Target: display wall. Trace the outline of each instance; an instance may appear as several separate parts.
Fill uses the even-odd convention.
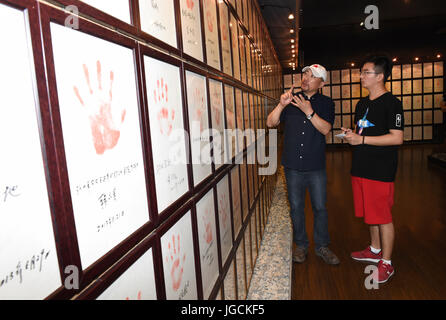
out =
[[[440,106],[445,91],[444,86],[444,61],[437,60],[428,62],[419,63],[395,64],[390,77],[386,84],[387,89],[399,99],[403,105],[405,123],[404,142],[432,142],[435,138],[435,126],[443,123],[443,117]],[[340,133],[340,127],[347,127],[352,128],[353,124],[356,105],[361,98],[368,96],[368,90],[362,87],[360,80],[360,69],[330,70],[328,80],[321,93],[332,98],[335,104],[335,122],[331,133],[327,137],[327,144],[346,144],[341,140],[333,136]],[[301,73],[284,75],[284,87],[289,89],[293,83],[296,87],[300,91],[301,80]]]
[[[0,89],[4,102],[1,107],[0,128],[3,138],[1,144],[5,152],[0,165],[0,226],[7,226],[0,234],[0,299],[242,299],[246,298],[269,211],[275,177],[259,175],[260,165],[255,163],[257,146],[268,140],[268,133],[257,131],[265,128],[268,111],[276,104],[282,90],[281,70],[256,1],[176,0],[139,0],[93,1],[61,0],[50,4],[32,0],[0,0],[0,39],[3,44],[0,56]],[[240,129],[231,136],[224,129]]]

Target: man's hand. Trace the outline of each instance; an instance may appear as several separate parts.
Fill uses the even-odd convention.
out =
[[[280,99],[280,103],[282,107],[284,107],[291,103],[293,98],[293,94],[294,86],[293,84],[290,89],[288,91],[281,95]]]
[[[298,96],[293,96],[293,101],[291,101],[291,104],[299,108],[305,115],[309,115],[313,113],[313,109],[311,103],[303,97],[300,95],[296,95]]]
[[[357,145],[362,144],[362,140],[363,138],[362,136],[355,133],[350,129],[349,129],[342,127],[341,129],[346,136],[342,139],[344,139],[351,145]]]

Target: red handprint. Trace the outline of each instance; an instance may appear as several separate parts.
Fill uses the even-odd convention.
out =
[[[142,300],[142,295],[141,291],[138,291],[137,298],[137,300]],[[127,296],[125,300],[130,300],[129,296],[128,298]]]
[[[226,115],[228,126],[228,128],[234,129],[235,128],[234,117],[234,112],[230,110],[227,107],[226,111]]]
[[[208,29],[212,34],[213,30],[213,22],[214,18],[212,14],[211,10],[207,10],[206,14],[207,20],[206,18],[207,22]]]
[[[229,201],[226,194],[223,193],[219,198],[219,210],[222,217],[222,223],[225,230],[228,225],[229,219],[229,214],[228,201]]]
[[[192,0],[186,0],[186,5],[188,9],[192,10],[194,6],[194,1]]]
[[[206,123],[207,119],[205,117],[205,108],[206,108],[205,104],[205,100],[203,92],[198,88],[196,88],[194,92],[193,100],[195,108],[195,111],[194,120],[200,122],[200,132],[203,131],[203,124]]]
[[[167,106],[168,100],[168,87],[167,83],[165,83],[163,78],[157,80],[157,85],[154,91],[154,100],[157,105],[161,103],[166,105],[162,106],[157,116],[161,134],[169,136],[171,134],[173,127],[173,122],[175,119],[175,110],[170,108]]]
[[[203,224],[205,228],[204,238],[207,244],[210,244],[213,239],[211,219],[211,211],[210,209],[206,209],[205,214],[202,216]]]
[[[73,87],[75,95],[76,95],[81,105],[86,108],[90,112],[89,117],[94,147],[97,154],[102,155],[106,150],[113,149],[117,144],[120,137],[120,133],[113,119],[112,112],[112,101],[113,103],[112,87],[114,79],[114,74],[112,70],[109,75],[110,83],[109,90],[107,93],[102,86],[102,70],[101,63],[99,60],[96,62],[98,87],[96,91],[92,89],[88,67],[83,63],[83,70],[86,82],[90,93],[83,99],[77,86]],[[125,109],[121,111],[120,120],[121,124],[125,121],[126,111]]]
[[[213,106],[213,116],[217,126],[220,127],[221,121],[222,119],[220,111],[221,106],[217,105],[218,106]]]
[[[222,20],[224,19],[219,20],[221,21],[221,35],[224,42],[225,40],[225,43],[228,39],[227,31],[228,27],[226,23],[223,21]]]
[[[186,259],[185,253],[181,258],[180,247],[180,238],[179,234],[175,239],[175,235],[172,235],[172,241],[168,243],[169,254],[165,258],[166,263],[171,266],[170,274],[172,282],[172,288],[175,292],[179,289],[184,271],[183,265]]]

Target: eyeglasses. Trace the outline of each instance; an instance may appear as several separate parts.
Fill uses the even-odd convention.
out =
[[[380,73],[369,71],[362,71],[361,70],[360,75],[364,75],[365,73],[365,75],[374,74],[378,74]]]

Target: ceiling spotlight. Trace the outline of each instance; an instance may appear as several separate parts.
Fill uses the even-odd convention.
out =
[[[354,67],[355,65],[355,63],[351,63],[351,67]]]
[[[296,47],[293,45],[291,45],[291,48],[294,49]]]
[[[290,33],[294,33],[294,29],[290,29]]]
[[[293,20],[294,18],[294,16],[291,12],[288,17],[289,20]]]
[[[441,54],[437,54],[436,56],[437,58],[441,58]]]
[[[291,43],[294,43],[294,39],[291,39]]]
[[[392,61],[394,62],[398,61],[397,60],[396,56],[395,59],[394,57]]]
[[[417,57],[415,57],[415,61],[419,61],[419,58]]]
[[[293,54],[292,57],[295,58],[295,54]]]

